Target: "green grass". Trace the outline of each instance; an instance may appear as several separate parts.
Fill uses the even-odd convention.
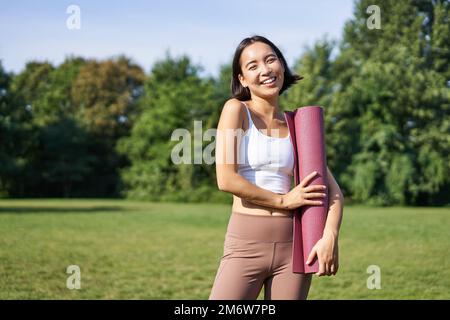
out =
[[[207,299],[218,265],[231,206],[227,205],[159,203],[134,202],[118,200],[0,200],[0,299]],[[450,299],[450,208],[380,208],[346,207],[340,235],[340,269],[336,277],[314,277],[309,299]],[[68,290],[66,284],[68,265],[78,265],[81,270],[81,290]],[[381,290],[369,290],[366,284],[370,264],[381,267]]]

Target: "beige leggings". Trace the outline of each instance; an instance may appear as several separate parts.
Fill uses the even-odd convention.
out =
[[[264,300],[271,300],[281,299],[286,300],[297,300],[306,299],[311,282],[311,274],[298,274],[292,272],[292,250],[293,228],[293,217],[250,215],[234,211],[231,215],[225,237],[223,253],[209,298],[211,300],[256,300],[264,284]]]

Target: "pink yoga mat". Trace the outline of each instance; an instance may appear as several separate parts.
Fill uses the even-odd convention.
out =
[[[310,180],[309,185],[324,185],[328,186],[327,179],[327,170],[325,146],[323,107],[313,106],[305,106],[292,111],[284,111],[294,149],[294,182],[296,186],[308,175],[314,171],[319,172],[316,176]],[[325,192],[327,195],[325,198],[314,198],[310,200],[323,200],[323,205],[303,206],[294,210],[294,234],[292,256],[294,273],[314,273],[318,272],[318,262],[316,257],[312,264],[308,265],[306,263],[308,257],[313,247],[322,236],[326,220],[328,210],[328,187]]]

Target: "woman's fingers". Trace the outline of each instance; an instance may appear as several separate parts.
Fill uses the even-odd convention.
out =
[[[311,253],[310,253],[306,262],[306,264],[310,264],[314,259],[316,255],[317,254],[316,249],[314,246],[313,249],[311,251]]]
[[[300,182],[299,186],[302,188],[306,186],[311,179],[317,175],[318,175],[318,172],[316,170],[308,175]],[[315,190],[320,190],[325,186],[321,185],[313,185],[315,186],[310,186],[307,188],[319,188],[317,189],[312,189]]]
[[[338,270],[338,264],[334,261],[329,261],[331,262],[322,261],[319,257],[318,259],[319,265],[319,269],[317,273],[314,274],[318,276],[322,276],[326,275],[329,276],[336,275],[336,274]]]
[[[317,176],[317,172],[315,171],[311,173],[304,178],[299,185],[302,187],[303,187],[308,184],[309,180],[311,180],[316,174]]]
[[[337,270],[336,265],[333,263],[331,266],[330,271],[331,275],[335,275]]]
[[[336,263],[334,267],[334,271],[333,275],[336,275],[338,271],[339,267],[340,266]]]
[[[304,196],[304,198],[323,198],[327,195],[324,193],[305,193]]]
[[[304,189],[305,193],[302,195],[305,200],[305,205],[323,205],[323,201],[326,197],[326,193],[322,193],[316,192],[307,193],[307,190],[316,191],[324,191],[324,189],[319,185],[317,186],[311,186],[307,188]],[[306,200],[307,199],[311,199],[314,198],[321,198],[321,200],[315,200],[317,201],[311,200]]]
[[[325,192],[326,188],[326,186],[322,185],[310,185],[312,186],[305,187],[303,191],[307,193],[310,192],[316,191]]]
[[[319,269],[317,273],[315,274],[318,276],[322,276],[326,274],[326,263],[324,258],[318,253],[316,253],[318,261],[319,267]]]
[[[331,276],[332,274],[332,270],[331,272],[332,268],[332,262],[326,265],[326,272],[327,276]]]
[[[321,276],[325,274],[325,263],[319,259],[319,269],[317,273],[316,274],[316,275]]]
[[[334,276],[337,272],[339,268],[339,259],[337,255],[336,255],[333,262],[333,274]]]
[[[321,205],[324,204],[320,201],[317,201],[307,200],[305,201],[305,205]]]
[[[322,201],[305,200],[304,200],[303,205],[321,205],[323,204]]]
[[[318,258],[319,262],[319,270],[316,274],[316,275],[321,276],[326,275],[328,276],[335,275],[337,271],[337,266],[335,263],[335,261],[331,260],[328,261],[325,259]]]

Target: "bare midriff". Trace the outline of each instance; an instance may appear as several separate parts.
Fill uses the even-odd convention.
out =
[[[240,213],[253,215],[272,216],[286,216],[291,217],[293,213],[293,210],[278,209],[274,208],[267,207],[252,203],[235,195],[233,195],[233,201],[232,210]]]

